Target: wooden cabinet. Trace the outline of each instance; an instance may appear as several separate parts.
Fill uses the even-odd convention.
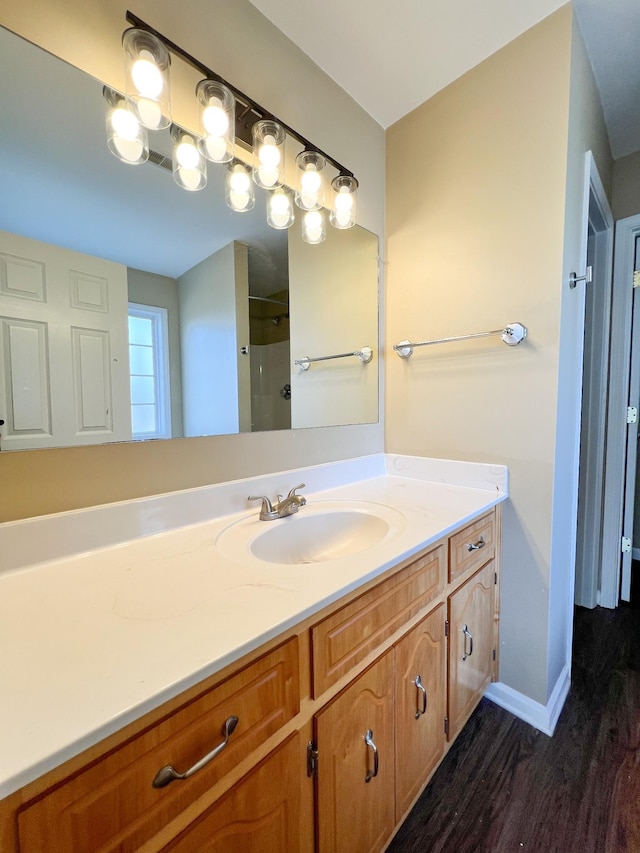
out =
[[[425,553],[388,579],[330,615],[312,628],[313,680],[314,697],[318,696],[386,640],[400,627],[425,608],[443,590],[446,558],[445,546],[441,545]]]
[[[394,794],[394,673],[393,653],[391,649],[315,717],[315,734],[318,751],[317,802],[318,853],[373,853],[380,849],[395,827]]]
[[[442,603],[395,646],[396,780],[396,820],[400,821],[441,760],[445,745],[444,721],[446,713],[446,647],[445,628],[446,606]]]
[[[496,666],[500,516],[494,509],[369,584],[284,633],[273,644],[246,656],[242,663],[170,703],[0,802],[0,847],[3,853],[134,853],[342,853],[373,853],[382,850],[421,792],[486,689]],[[226,738],[223,727],[232,716],[239,719],[221,752],[190,776],[156,788],[152,783],[160,768],[171,767],[183,774]],[[318,757],[307,776],[309,744]]]
[[[318,753],[317,780],[318,853],[372,853],[382,848],[423,787],[441,759],[445,745],[444,733],[446,670],[445,604],[440,604],[317,715],[315,722],[315,743]]]
[[[469,575],[495,557],[496,549],[496,513],[493,511],[467,525],[449,538],[449,581],[462,580],[464,575]]]
[[[18,822],[20,849],[28,853],[52,853],[59,850],[87,853],[101,852],[126,853],[136,850],[227,773],[230,769],[299,712],[298,640],[294,638],[248,666],[117,749],[107,754],[19,813]],[[216,758],[188,779],[175,781],[163,788],[154,788],[152,783],[158,771],[169,764],[183,773],[223,740],[222,727],[231,715],[238,717],[238,723],[225,748]]]
[[[298,769],[301,752],[298,735],[293,735],[256,767],[254,771],[242,780],[210,808],[171,843],[163,849],[162,853],[254,853],[299,853],[300,833],[300,776]]]
[[[492,679],[494,654],[494,601],[496,581],[494,561],[490,561],[483,569],[477,572],[449,597],[449,715],[449,740],[454,739],[476,706]]]

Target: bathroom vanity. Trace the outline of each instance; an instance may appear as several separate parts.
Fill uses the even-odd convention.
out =
[[[507,496],[505,468],[381,455],[211,488],[206,497],[212,505],[240,507],[243,497],[306,481],[308,504],[291,518],[259,522],[257,509],[228,516],[203,507],[204,490],[119,507],[148,535],[106,542],[97,550],[71,555],[60,537],[54,559],[0,574],[0,596],[7,626],[33,641],[27,649],[16,639],[12,665],[3,664],[16,705],[2,711],[0,731],[9,762],[0,784],[0,848],[8,853],[124,851],[236,851],[244,853],[383,851],[493,679],[497,678],[501,503]],[[211,518],[187,526],[167,524],[166,501],[190,501]],[[118,510],[108,507],[57,517],[64,533],[102,522]],[[35,534],[37,521],[4,525],[14,558],[21,538]],[[316,551],[287,550],[305,525],[296,549],[315,540]],[[39,612],[45,624],[24,625]]]

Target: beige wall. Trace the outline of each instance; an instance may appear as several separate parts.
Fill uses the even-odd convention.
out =
[[[511,499],[505,507],[502,591],[501,680],[535,700],[546,703],[550,562],[567,150],[572,19],[569,7],[562,8],[390,128],[387,134],[387,355],[386,450],[509,465]],[[529,326],[529,339],[513,349],[494,339],[417,350],[406,362],[391,354],[391,345],[402,339],[421,340],[499,328],[515,320]]]
[[[613,180],[612,203],[613,213],[616,220],[628,217],[640,213],[640,150],[615,161],[613,171]]]
[[[297,360],[356,351],[363,347],[374,347],[379,320],[375,289],[378,267],[378,242],[375,236],[360,228],[345,230],[329,228],[324,242],[318,247],[299,240],[289,242],[289,303],[292,318],[290,344],[292,365]],[[291,421],[294,428],[313,424],[346,424],[369,423],[377,419],[378,407],[378,377],[379,359],[376,351],[370,363],[363,363],[357,356],[313,364],[305,371],[293,365],[291,375]]]
[[[78,449],[1,454],[0,481],[12,487],[0,489],[0,521],[149,494],[380,451],[384,448],[382,426],[374,425],[148,443],[144,446],[112,445],[94,452]],[[246,0],[186,0],[178,5],[172,0],[138,0],[134,12],[222,75],[355,172],[360,181],[359,224],[380,235],[383,227],[384,135],[380,127]],[[105,81],[121,87],[123,74],[120,42],[129,3],[124,0],[102,0],[93,4],[78,0],[5,0],[0,11],[0,23]],[[174,100],[179,119],[185,111],[179,97]]]

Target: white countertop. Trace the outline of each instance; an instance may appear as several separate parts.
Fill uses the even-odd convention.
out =
[[[155,498],[0,525],[0,650],[0,799],[232,662],[507,498],[507,473],[504,467],[378,454],[373,457],[288,472]],[[241,508],[249,493],[274,494],[304,481],[309,513],[330,501],[364,501],[392,508],[398,521],[384,540],[352,556],[309,565],[275,565],[250,558],[234,559],[216,545],[217,537],[230,525],[258,513],[258,507],[231,515],[220,514],[221,507]],[[87,527],[100,547],[88,551]],[[41,562],[20,562],[25,553]],[[295,524],[306,508],[285,523]],[[196,524],[185,524],[185,517],[196,518]],[[210,520],[202,520],[204,504]],[[73,554],[77,542],[83,551]],[[255,521],[255,525],[281,524]]]

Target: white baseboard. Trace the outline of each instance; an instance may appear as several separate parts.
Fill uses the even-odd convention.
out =
[[[492,683],[485,693],[486,698],[528,723],[547,735],[552,736],[570,688],[570,674],[569,667],[565,666],[560,675],[546,705],[541,704],[501,682]]]

